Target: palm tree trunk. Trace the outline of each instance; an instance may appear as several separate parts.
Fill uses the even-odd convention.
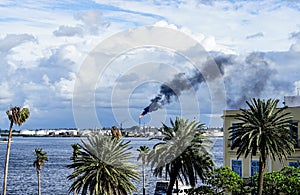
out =
[[[173,187],[177,178],[175,178],[171,176],[170,175],[170,180],[169,185],[167,191],[167,195],[172,195]]]
[[[176,179],[176,187],[177,195],[179,195],[178,183],[178,179]]]
[[[177,175],[179,171],[179,167],[177,165],[176,167],[176,162],[173,170],[171,170],[170,179],[169,185],[167,191],[167,195],[172,195],[172,191],[175,183],[177,179]]]
[[[146,194],[145,189],[145,164],[143,161],[142,165],[142,169],[143,179],[143,195],[145,195]]]
[[[37,171],[38,181],[38,195],[41,195],[41,190],[40,177],[40,171]]]
[[[266,165],[265,160],[261,159],[260,160],[259,173],[258,177],[259,177],[257,194],[260,195],[262,195],[263,187],[264,174],[265,166]]]
[[[9,159],[10,155],[10,151],[11,143],[12,133],[13,121],[11,120],[9,133],[7,147],[6,156],[5,167],[4,174],[3,189],[3,195],[6,195],[7,180],[8,172]]]

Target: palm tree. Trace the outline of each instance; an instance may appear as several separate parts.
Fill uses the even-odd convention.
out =
[[[237,148],[237,159],[243,154],[246,158],[250,153],[251,157],[259,154],[259,163],[258,190],[257,194],[261,195],[263,187],[263,177],[267,159],[269,157],[274,159],[278,158],[281,162],[294,151],[294,141],[290,133],[290,121],[292,117],[289,113],[285,111],[287,107],[277,108],[279,100],[268,99],[267,101],[258,99],[252,99],[252,101],[246,101],[246,103],[249,107],[249,109],[240,109],[242,113],[236,114],[235,118],[241,122],[236,125],[229,128],[230,138],[233,142],[231,149]]]
[[[10,122],[10,125],[8,139],[6,155],[5,167],[4,172],[3,191],[3,195],[6,195],[7,180],[8,170],[11,143],[12,135],[13,124],[20,126],[29,118],[30,114],[29,109],[27,108],[22,108],[17,106],[13,107],[11,106],[9,110],[6,111],[6,113]]]
[[[127,162],[131,157],[129,142],[124,143],[122,140],[115,139],[111,139],[111,137],[98,135],[97,136],[89,137],[87,141],[81,140],[82,144],[79,144],[79,151],[77,157],[73,160],[73,164],[66,166],[75,170],[68,177],[69,180],[75,180],[69,189],[69,193],[76,191],[78,193],[94,195],[111,194],[131,194],[132,190],[137,190],[131,180],[138,180],[138,173],[135,169],[135,165]]]
[[[119,130],[116,126],[112,126],[111,132],[112,136],[112,139],[120,139],[122,137],[122,133],[121,130]]]
[[[139,155],[137,159],[138,160],[140,160],[141,158],[142,162],[142,167],[143,183],[143,195],[145,195],[145,164],[147,160],[147,156],[149,151],[150,151],[149,147],[145,146],[140,146],[140,148],[136,150],[139,151]]]
[[[179,180],[194,187],[197,183],[198,177],[203,181],[205,178],[205,173],[213,169],[214,164],[211,158],[211,154],[208,152],[210,140],[205,137],[202,129],[203,125],[195,121],[189,122],[188,120],[176,118],[175,123],[170,118],[171,128],[163,124],[162,129],[158,130],[163,134],[162,142],[156,144],[148,156],[148,160],[151,165],[151,168],[155,167],[154,172],[154,176],[162,176],[163,169],[166,169],[166,174],[168,174],[170,179],[167,191],[168,195],[172,194],[172,190],[176,181]]]
[[[33,155],[37,157],[36,158],[33,164],[33,165],[36,169],[38,178],[38,195],[42,194],[41,193],[40,174],[40,173],[42,166],[44,166],[45,161],[48,161],[48,157],[45,155],[48,154],[44,151],[42,151],[42,148],[38,148],[34,151]]]
[[[77,144],[73,144],[71,145],[73,149],[73,154],[71,158],[69,159],[72,160],[75,164],[75,162],[77,158],[80,153],[80,146],[76,143]],[[75,190],[74,193],[74,195],[76,195],[77,194]],[[74,181],[76,181],[76,178],[74,178]]]

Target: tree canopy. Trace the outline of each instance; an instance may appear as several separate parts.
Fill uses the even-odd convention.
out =
[[[148,156],[151,167],[154,168],[154,175],[161,176],[164,169],[165,169],[170,178],[170,181],[167,194],[171,194],[174,185],[177,179],[178,180],[194,187],[199,179],[204,180],[205,176],[205,173],[212,170],[214,166],[209,150],[210,146],[209,147],[210,140],[204,136],[203,124],[201,124],[196,121],[189,122],[188,120],[176,118],[175,122],[170,118],[171,128],[164,124],[163,125],[162,129],[158,130],[162,133],[163,137],[159,143],[155,145],[153,149]]]
[[[249,108],[247,109],[240,109],[241,113],[236,114],[235,118],[240,122],[229,128],[230,139],[233,143],[231,149],[237,148],[237,159],[242,155],[246,158],[248,155],[253,156],[259,155],[259,178],[258,194],[262,195],[263,180],[263,176],[268,156],[274,160],[278,160],[282,162],[289,155],[294,151],[294,141],[290,134],[290,121],[292,117],[286,110],[287,107],[277,108],[279,100],[268,99],[267,101],[259,99],[253,99],[250,101],[245,101]]]
[[[70,180],[75,180],[69,189],[69,193],[75,191],[82,194],[96,194],[94,195],[103,194],[107,195],[114,194],[131,194],[132,192],[137,190],[131,180],[138,180],[138,173],[134,164],[128,162],[131,157],[129,142],[124,142],[121,140],[115,139],[105,136],[98,135],[89,137],[87,141],[82,140],[82,144],[78,144],[79,147],[75,147],[76,151],[76,155],[72,155],[72,163],[66,167],[74,169],[73,173],[67,177]]]

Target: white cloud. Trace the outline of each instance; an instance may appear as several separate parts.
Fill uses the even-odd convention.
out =
[[[34,36],[27,34],[9,34],[4,37],[4,38],[0,40],[0,52],[1,52],[5,53],[10,51],[13,48],[23,43],[28,42],[33,42],[37,40],[34,37]]]
[[[290,51],[295,52],[300,52],[300,41],[296,41],[298,42],[292,44],[290,47]]]
[[[252,94],[241,90],[250,85],[260,83],[261,77],[268,78],[260,95],[264,97],[278,97],[295,94],[295,88],[299,88],[299,25],[294,18],[300,18],[299,2],[273,0],[269,1],[200,1],[196,0],[186,1],[158,1],[148,0],[136,1],[122,0],[69,1],[65,0],[52,2],[25,0],[20,2],[2,1],[0,8],[0,58],[0,87],[3,92],[0,94],[1,112],[2,114],[9,104],[28,105],[32,111],[33,115],[30,123],[41,127],[53,124],[53,120],[58,120],[61,116],[61,125],[65,120],[72,124],[71,101],[76,75],[90,51],[109,36],[124,30],[146,25],[152,25],[170,28],[182,32],[196,40],[212,55],[219,55],[229,59],[229,64],[224,65],[224,78],[227,84],[228,97],[237,97]],[[159,84],[154,81],[169,82],[177,72],[191,73],[190,67],[186,61],[173,53],[142,48],[143,51],[133,50],[114,59],[100,79],[97,84],[96,95],[103,97],[102,102],[97,102],[97,106],[106,105],[105,113],[110,113],[109,104],[113,90],[121,95],[113,97],[117,107],[124,110],[128,104],[134,108],[130,112],[139,114],[159,90]],[[246,59],[253,51],[264,56],[253,56],[252,61],[246,63]],[[158,117],[153,113],[151,124],[161,125]],[[203,102],[209,103],[209,94],[199,94]],[[49,121],[38,118],[34,114],[46,115]],[[165,110],[160,110],[158,116],[166,116]],[[0,121],[0,127],[6,128],[6,123]],[[183,94],[183,99],[188,102],[188,94]],[[108,114],[104,120],[110,121],[112,116]],[[120,45],[116,44],[110,47],[117,49]],[[267,61],[267,69],[261,61]],[[190,52],[196,55],[197,51],[191,49]],[[169,108],[173,114],[178,110]],[[71,114],[66,118],[63,114]],[[145,35],[140,39],[147,39]],[[212,113],[204,113],[208,116]],[[272,77],[268,77],[268,72]]]
[[[300,32],[298,29],[297,31],[290,33],[290,37],[288,37],[292,40],[295,40],[295,42],[291,44],[290,49],[290,51],[295,52],[300,52]]]
[[[226,46],[221,44],[217,44],[214,36],[209,35],[205,35],[201,33],[194,34],[191,30],[186,27],[179,28],[174,24],[169,24],[165,21],[162,20],[154,24],[154,26],[171,28],[172,29],[177,30],[186,34],[191,37],[197,41],[203,46],[206,51],[216,51],[225,53],[230,54],[235,54],[235,51]]]
[[[294,22],[294,18],[300,17],[300,14],[297,8],[292,8],[289,3],[279,2],[275,0],[259,2],[260,1],[236,1],[232,2],[228,1],[213,1],[213,3],[205,4],[194,0],[190,1],[167,1],[168,3],[162,4],[152,1],[147,0],[141,1],[107,1],[99,0],[100,3],[110,4],[119,8],[136,12],[137,15],[147,15],[151,14],[158,19],[160,15],[165,20],[178,26],[188,27],[194,33],[201,33],[215,37],[218,42],[230,45],[237,51],[245,51],[249,52],[256,50],[268,51],[277,48],[282,51],[288,49],[291,43],[287,38],[289,32],[296,28],[298,24]],[[257,31],[257,29],[263,31],[265,35],[263,39],[253,42],[253,40],[245,40],[245,37],[251,32]]]
[[[90,10],[86,11],[79,12],[73,17],[76,19],[82,22],[83,23],[82,28],[82,29],[86,29],[89,33],[93,35],[97,35],[99,34],[99,30],[109,27],[110,23],[108,21],[104,21],[102,16],[102,12],[99,10]]]
[[[50,79],[49,78],[45,73],[42,78],[44,82],[45,85],[49,85],[50,83]]]
[[[58,27],[60,28],[59,29],[54,31],[53,34],[58,37],[63,36],[82,36],[83,31],[82,28],[78,27],[73,27],[62,25]]]
[[[72,100],[73,96],[73,92],[74,84],[76,79],[76,75],[73,73],[69,73],[69,74],[68,78],[60,78],[60,80],[54,84],[54,88],[57,96],[62,97],[64,99],[68,100]]]
[[[0,82],[0,87],[1,91],[0,96],[0,105],[5,105],[7,106],[10,102],[11,104],[11,99],[13,96],[14,95],[10,89],[9,84],[6,82],[2,82],[1,84]]]

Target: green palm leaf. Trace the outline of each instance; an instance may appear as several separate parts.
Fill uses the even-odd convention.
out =
[[[230,138],[233,144],[232,143],[231,149],[237,149],[237,159],[241,156],[247,157],[248,155],[253,156],[260,155],[260,165],[259,175],[260,181],[258,190],[261,194],[263,179],[263,173],[267,158],[270,157],[274,160],[278,160],[282,162],[294,151],[294,146],[295,142],[290,134],[290,123],[292,116],[286,110],[287,107],[277,108],[279,100],[268,99],[267,101],[258,99],[252,99],[251,101],[247,101],[246,103],[250,109],[241,109],[241,113],[236,114],[235,118],[241,122],[236,125],[229,128]]]
[[[155,145],[152,151],[148,154],[149,163],[154,170],[154,176],[162,176],[163,169],[165,169],[170,178],[170,183],[168,189],[168,193],[171,193],[175,182],[178,179],[194,187],[200,177],[203,181],[206,172],[212,170],[213,166],[213,162],[211,158],[211,154],[207,151],[210,149],[209,145],[210,141],[202,134],[206,131],[202,130],[203,125],[195,121],[189,122],[188,120],[176,118],[175,122],[170,119],[170,123],[173,127],[169,127],[163,123],[162,129],[158,130],[163,134],[162,142]]]
[[[81,190],[81,194],[93,194],[97,195],[108,194],[131,194],[132,190],[137,190],[131,180],[138,180],[138,174],[135,170],[135,165],[127,162],[131,157],[129,142],[124,142],[117,139],[112,139],[109,137],[101,136],[88,137],[87,141],[82,140],[82,144],[78,144],[78,147],[75,158],[73,154],[73,163],[66,167],[74,169],[74,172],[68,176],[69,181],[75,179],[69,190],[70,193],[75,190],[78,194]]]

